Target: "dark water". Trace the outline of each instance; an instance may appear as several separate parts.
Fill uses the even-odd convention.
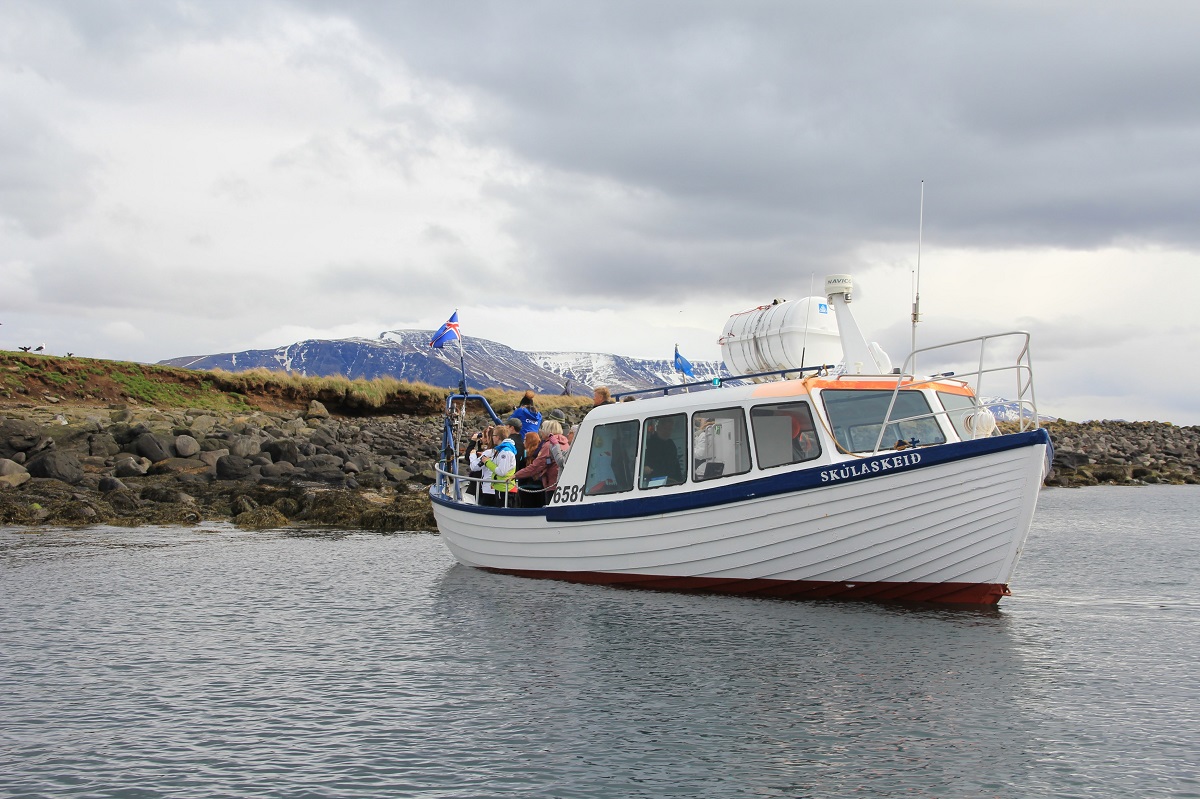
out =
[[[957,611],[646,593],[494,576],[455,565],[435,536],[313,535],[244,532],[225,527],[0,531],[0,796],[58,797],[775,797],[1097,797],[1200,796],[1200,536],[1200,487],[1145,487],[1046,491],[1014,590],[996,611]]]

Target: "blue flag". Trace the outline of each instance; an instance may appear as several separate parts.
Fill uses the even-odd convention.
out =
[[[675,370],[684,374],[689,377],[695,377],[691,363],[679,353],[678,346],[675,347],[674,366]]]
[[[429,345],[435,348],[441,348],[447,343],[461,338],[458,318],[456,309],[447,322],[441,326],[434,336]]]

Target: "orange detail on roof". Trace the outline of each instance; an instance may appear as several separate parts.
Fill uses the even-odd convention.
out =
[[[752,392],[751,397],[783,397],[802,396],[807,392],[802,381],[788,380],[761,384],[757,385]]]

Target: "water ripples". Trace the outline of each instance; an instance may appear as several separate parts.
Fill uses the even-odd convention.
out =
[[[1119,512],[1144,519],[1123,493],[1048,492],[1011,598],[999,610],[969,611],[654,593],[501,577],[455,565],[434,535],[244,532],[230,527],[0,531],[0,664],[6,685],[0,696],[0,795],[63,797],[433,797],[1196,796],[1200,748],[1188,732],[1200,726],[1196,558],[1179,557],[1191,529],[1163,529],[1196,494],[1149,494],[1172,509],[1159,518],[1157,539],[1132,531],[1136,553],[1120,540]],[[1099,512],[1107,519],[1100,538],[1086,520]]]

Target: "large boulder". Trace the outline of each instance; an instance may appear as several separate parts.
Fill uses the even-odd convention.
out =
[[[279,440],[268,441],[262,444],[262,450],[270,454],[274,463],[287,462],[294,465],[299,463],[301,459],[299,447],[295,441],[288,439],[277,439]]]
[[[221,458],[230,455],[229,449],[219,449],[217,450],[207,450],[200,452],[198,458],[202,461],[215,469],[216,463]]]
[[[13,419],[0,419],[0,457],[10,458],[18,452],[28,452],[37,444],[41,437],[41,429],[37,424],[25,420]]]
[[[174,444],[177,455],[181,458],[191,458],[196,455],[201,451],[200,443],[193,436],[184,434],[176,437]]]
[[[148,471],[151,465],[149,459],[137,457],[131,454],[127,454],[116,459],[114,473],[116,477],[132,477],[145,475]]]
[[[308,408],[304,414],[304,419],[327,419],[330,415],[325,406],[316,399],[310,401]]]
[[[103,476],[99,481],[97,490],[103,493],[108,493],[113,491],[128,490],[128,486],[116,477],[108,476]]]
[[[32,476],[53,479],[72,485],[78,484],[84,477],[84,472],[78,457],[70,453],[53,450],[49,450],[38,454],[27,462],[26,467]]]
[[[235,437],[229,441],[228,445],[231,455],[243,458],[248,458],[258,453],[261,448],[258,440],[250,436],[242,435]]]
[[[190,428],[193,435],[200,439],[205,437],[217,426],[217,419],[209,415],[202,415],[193,419]]]
[[[208,474],[212,472],[212,468],[205,462],[197,458],[168,458],[154,464],[149,470],[149,474]]]
[[[133,448],[135,453],[155,463],[173,457],[169,446],[153,433],[145,432],[138,436],[133,443]]]
[[[290,476],[298,471],[297,467],[288,461],[282,461],[278,463],[265,464],[261,466],[261,475],[266,478],[285,478]]]
[[[230,454],[219,458],[216,463],[216,478],[223,480],[243,480],[249,477],[251,473],[251,464],[248,459]]]
[[[9,459],[5,458],[0,460],[0,488],[7,487],[15,487],[21,485],[31,479],[31,475],[25,467]]]
[[[108,457],[115,455],[121,451],[120,445],[110,433],[102,432],[90,434],[88,438],[88,449],[90,455]]]

